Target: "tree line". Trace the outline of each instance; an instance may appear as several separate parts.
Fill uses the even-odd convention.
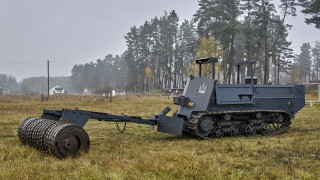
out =
[[[263,84],[271,83],[279,84],[281,74],[288,74],[294,70],[292,81],[296,81],[297,77],[301,79],[306,77],[306,72],[311,73],[308,77],[310,81],[315,75],[310,71],[315,69],[318,78],[318,71],[313,63],[306,65],[301,55],[295,56],[288,40],[288,31],[291,27],[285,20],[290,16],[295,16],[298,3],[294,0],[280,0],[277,8],[273,0],[200,0],[198,9],[191,20],[184,20],[180,23],[178,14],[174,11],[166,12],[161,17],[155,17],[138,26],[133,26],[125,36],[127,48],[125,52],[119,56],[108,55],[103,59],[81,65],[74,66],[72,70],[71,83],[72,87],[78,91],[88,89],[92,91],[113,89],[137,92],[147,92],[155,89],[182,88],[187,75],[196,73],[192,60],[212,56],[220,58],[216,71],[216,78],[222,83],[234,83],[236,78],[235,63],[243,61],[257,61],[254,72],[259,82]],[[307,1],[299,0],[300,4],[306,13],[312,12],[313,6]],[[241,78],[248,76],[250,72],[242,67]],[[313,17],[306,23],[312,23],[317,25]],[[210,67],[204,73],[210,74]],[[298,67],[303,70],[298,71],[293,69]]]
[[[218,57],[219,61],[216,65],[216,79],[221,83],[234,83],[236,74],[235,63],[242,61],[257,61],[254,72],[259,82],[263,84],[270,82],[278,85],[282,76],[290,73],[290,82],[295,83],[319,82],[319,72],[320,64],[319,59],[320,45],[318,40],[313,47],[308,43],[302,44],[300,54],[295,55],[290,47],[291,43],[287,40],[288,31],[291,27],[285,20],[290,16],[295,16],[297,5],[302,6],[302,12],[309,16],[305,20],[307,24],[312,24],[320,30],[319,9],[320,0],[281,0],[276,4],[271,0],[198,0],[198,10],[193,14],[193,19],[180,21],[178,14],[174,11],[166,12],[161,17],[155,17],[138,26],[133,26],[125,36],[127,48],[121,55],[108,54],[103,58],[85,64],[75,65],[72,70],[70,79],[64,77],[51,80],[52,84],[62,85],[70,91],[79,92],[108,93],[112,89],[117,91],[148,92],[156,89],[183,88],[187,75],[193,75],[197,74],[193,60],[197,58],[212,57]],[[0,86],[16,92],[44,92],[46,77],[27,78],[18,83],[14,77],[0,74]],[[250,75],[250,71],[245,68],[241,68],[241,79]],[[211,66],[203,69],[203,76],[208,77],[211,73]]]
[[[125,90],[125,86],[127,79],[127,66],[124,61],[123,58],[117,55],[115,56],[109,54],[103,59],[99,59],[94,62],[87,63],[83,65],[75,65],[72,70],[70,80],[70,84],[75,92],[101,93],[110,93],[112,89],[120,92]]]
[[[297,83],[320,83],[320,73],[319,75],[320,67],[320,41],[316,41],[314,46],[313,47],[308,43],[303,43],[301,47],[300,46],[301,53],[295,56],[293,65],[293,69],[291,73],[291,78],[292,82]]]
[[[0,94],[1,94],[6,91],[11,91],[9,90],[17,91],[19,90],[19,86],[16,80],[16,78],[10,75],[9,76],[5,74],[0,74]]]
[[[10,75],[0,74],[0,94],[5,93],[22,93],[39,94],[43,93],[46,94],[47,92],[47,82],[48,78],[44,76],[36,77],[24,78],[21,82],[17,82],[16,78]],[[67,92],[72,92],[73,90],[70,84],[70,77],[65,77],[61,76],[63,77],[50,77],[49,82],[50,80],[50,88],[51,88],[58,85],[63,87]]]
[[[87,63],[83,65],[75,65],[72,70],[71,81],[72,87],[79,92],[87,89],[92,92],[99,90],[106,90],[115,89],[119,91],[124,90],[134,92],[147,92],[154,89],[179,88],[183,88],[183,82],[186,78],[186,68],[190,65],[192,60],[196,57],[197,35],[192,22],[186,20],[180,25],[178,24],[179,20],[178,16],[174,10],[169,13],[166,13],[159,18],[156,17],[138,27],[133,26],[125,36],[128,49],[120,56],[107,55],[104,59],[99,59],[94,62]]]

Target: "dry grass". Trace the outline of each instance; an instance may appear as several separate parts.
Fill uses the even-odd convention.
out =
[[[128,124],[127,129],[124,133],[118,132],[114,123],[91,120],[85,127],[91,139],[91,147],[90,152],[75,159],[70,158],[60,160],[46,153],[40,152],[31,147],[22,145],[17,136],[17,129],[20,121],[29,116],[39,116],[44,108],[51,109],[74,108],[118,114],[122,113],[149,118],[151,113],[159,113],[166,105],[176,110],[171,98],[163,97],[116,97],[111,104],[108,99],[101,97],[94,98],[90,96],[58,96],[51,98],[49,102],[41,102],[41,98],[37,96],[0,96],[0,179],[320,179],[320,105],[315,105],[311,107],[307,106],[297,114],[296,118],[288,132],[280,135],[269,137],[253,137],[227,138],[207,140],[201,140],[165,134],[149,130],[148,125]]]

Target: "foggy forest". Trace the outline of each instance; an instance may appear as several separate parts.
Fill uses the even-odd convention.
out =
[[[302,12],[311,16],[305,23],[320,29],[319,20],[317,16],[318,11],[310,1],[301,0],[297,2],[293,0],[282,0],[279,7],[269,0],[225,0],[221,1],[199,0],[198,9],[190,20],[181,20],[175,10],[165,12],[159,17],[151,17],[142,24],[132,26],[124,36],[127,48],[121,55],[108,54],[103,58],[86,63],[73,66],[70,77],[50,77],[50,86],[60,85],[66,88],[68,92],[80,93],[86,91],[94,93],[108,93],[112,90],[119,92],[133,92],[137,93],[154,92],[172,88],[183,88],[188,75],[197,75],[197,70],[193,62],[195,59],[209,57],[218,57],[219,61],[216,66],[215,74],[219,83],[236,83],[236,63],[246,61],[257,61],[253,72],[261,85],[269,83],[276,84],[298,84],[315,82],[319,83],[320,53],[320,42],[316,41],[313,46],[309,43],[301,43],[300,54],[294,54],[290,47],[291,43],[287,39],[291,25],[286,23],[286,19],[291,16],[295,16],[298,6],[303,8]],[[41,93],[46,91],[46,77],[38,77],[26,78],[19,82],[12,75],[0,74],[0,86],[13,92]],[[245,77],[249,76],[249,71],[245,68],[241,68],[241,83]],[[203,76],[208,77],[211,73],[211,66],[203,70]]]

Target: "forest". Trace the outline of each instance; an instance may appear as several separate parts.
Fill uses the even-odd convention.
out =
[[[319,12],[319,0],[281,0],[277,2],[270,0],[199,0],[198,9],[190,20],[181,20],[175,10],[165,13],[159,17],[154,17],[146,21],[141,25],[133,25],[124,36],[128,48],[120,55],[107,54],[104,58],[95,60],[84,64],[73,65],[69,84],[73,92],[81,92],[86,91],[98,93],[110,92],[111,88],[119,92],[147,92],[172,88],[183,88],[188,75],[193,75],[197,74],[193,60],[208,57],[218,57],[219,61],[216,66],[215,73],[219,83],[235,83],[236,70],[235,63],[245,61],[256,61],[254,73],[260,84],[275,84],[319,82],[320,54],[320,41],[305,43],[301,45],[299,54],[294,54],[290,47],[291,43],[287,40],[291,25],[285,22],[291,16],[296,16],[297,6],[301,7],[304,14],[309,15],[305,22],[320,29]],[[17,86],[12,82],[12,77],[7,77],[1,76],[3,84],[10,86]],[[241,68],[241,81],[251,73],[246,68]],[[211,66],[203,70],[203,76],[208,77],[211,73]],[[19,89],[30,87],[21,83]],[[24,84],[28,84],[26,79]]]
[[[48,78],[44,76],[24,78],[21,82],[17,82],[16,78],[12,76],[4,74],[0,74],[0,95],[3,94],[9,93],[14,94],[21,94],[19,93],[28,94],[39,94],[43,93],[46,94],[47,90]],[[59,77],[50,77],[49,82],[50,80],[50,87],[57,86],[57,85],[61,86],[68,92],[74,92],[74,91],[70,84],[70,77],[66,77],[63,76]]]
[[[71,81],[72,87],[78,91],[85,89],[100,90],[113,88],[119,91],[124,90],[134,92],[148,92],[155,89],[182,88],[187,75],[194,75],[196,71],[192,62],[194,59],[208,57],[219,57],[219,62],[216,71],[216,76],[220,83],[235,83],[235,63],[243,61],[257,61],[255,68],[255,75],[261,84],[273,83],[279,85],[281,77],[287,77],[289,83],[301,83],[319,81],[320,42],[318,40],[313,47],[309,43],[301,44],[301,54],[294,54],[290,47],[291,43],[287,39],[291,25],[285,23],[288,16],[296,16],[296,6],[312,7],[302,0],[300,4],[293,0],[282,0],[277,5],[269,0],[200,0],[198,9],[191,20],[180,20],[178,15],[175,11],[165,12],[162,16],[153,18],[138,26],[133,26],[125,36],[127,49],[122,55],[113,55],[109,54],[104,58],[82,65],[73,66]],[[250,73],[243,68],[241,72],[242,79]],[[211,66],[204,72],[204,76],[210,73]],[[308,23],[313,23],[311,19]]]

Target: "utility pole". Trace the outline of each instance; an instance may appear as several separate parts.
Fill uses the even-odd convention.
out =
[[[273,59],[273,55],[272,52],[269,52],[268,61],[269,65],[268,66],[269,70],[268,77],[268,85],[270,82],[270,86],[273,80],[273,72],[272,74],[273,68],[273,61],[272,63]],[[275,84],[276,84],[276,80],[275,82],[272,83]]]
[[[49,60],[47,60],[47,81],[48,85],[47,89],[48,87],[47,92],[48,93],[47,102],[49,99]]]

